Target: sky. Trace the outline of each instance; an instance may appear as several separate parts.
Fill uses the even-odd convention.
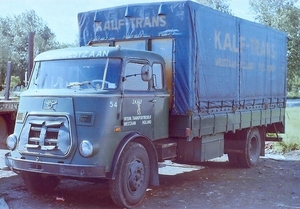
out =
[[[0,17],[4,17],[16,15],[32,10],[34,10],[39,17],[41,17],[51,30],[55,33],[57,41],[64,43],[74,43],[78,39],[78,35],[77,14],[81,12],[100,9],[113,6],[123,5],[137,3],[143,3],[151,1],[149,0],[0,0]],[[234,15],[241,18],[253,21],[253,18],[249,11],[249,7],[248,0],[231,0],[230,3],[231,9]],[[150,0],[153,2],[159,2],[168,1],[170,0]]]

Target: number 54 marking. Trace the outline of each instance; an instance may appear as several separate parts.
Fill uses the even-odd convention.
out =
[[[110,107],[113,108],[113,107],[117,108],[118,105],[117,102],[110,101]]]

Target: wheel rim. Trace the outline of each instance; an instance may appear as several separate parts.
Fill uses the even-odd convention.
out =
[[[250,141],[249,151],[250,155],[250,159],[251,161],[255,161],[255,159],[259,156],[258,152],[259,154],[258,145],[258,139],[256,137],[252,137]]]
[[[145,176],[144,171],[144,165],[142,161],[138,159],[135,159],[134,161],[130,163],[128,182],[128,189],[132,195],[138,192],[139,188],[143,185]]]

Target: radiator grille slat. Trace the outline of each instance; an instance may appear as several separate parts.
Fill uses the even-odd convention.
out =
[[[27,118],[26,125],[28,128],[25,127],[23,130],[25,133],[28,129],[28,137],[26,141],[23,146],[29,152],[37,152],[47,154],[51,151],[51,154],[64,155],[67,153],[71,146],[70,132],[67,118],[62,116],[56,117],[52,117],[40,116],[42,117],[34,116],[30,116]]]

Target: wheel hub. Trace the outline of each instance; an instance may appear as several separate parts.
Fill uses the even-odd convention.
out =
[[[130,188],[132,191],[136,191],[142,184],[144,180],[144,172],[143,163],[139,161],[135,160],[137,161],[132,162],[130,166],[130,170],[129,183]]]
[[[256,138],[252,138],[250,142],[249,148],[251,155],[256,155],[257,153],[257,143],[258,143]]]

